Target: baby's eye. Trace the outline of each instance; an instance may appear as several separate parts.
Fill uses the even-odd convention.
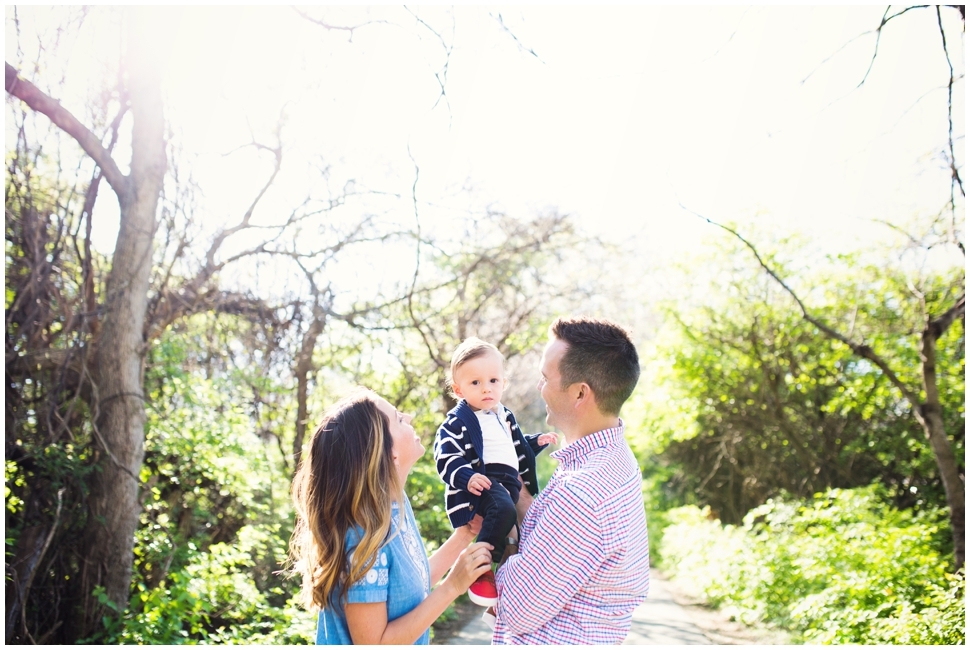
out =
[[[500,381],[496,378],[492,378],[494,379],[491,379],[491,383],[493,383],[494,384],[499,382]]]
[[[478,380],[474,380],[471,382],[473,386],[477,386],[480,382]]]

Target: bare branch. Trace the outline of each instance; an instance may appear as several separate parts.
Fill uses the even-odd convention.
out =
[[[877,56],[882,30],[890,21],[902,15],[911,10],[930,7],[928,5],[914,5],[906,8],[890,16],[891,6],[888,6],[880,23],[879,27],[875,30],[876,34],[876,41],[873,54],[868,68],[862,79],[857,86],[857,88],[862,86],[867,79],[874,65]]]
[[[775,272],[762,258],[754,245],[733,229],[710,219],[689,209],[680,202],[680,207],[686,211],[709,223],[722,229],[731,234],[744,244],[754,255],[762,269],[784,289],[797,304],[802,314],[803,319],[812,324],[829,337],[846,345],[857,355],[870,361],[878,367],[890,381],[902,394],[916,412],[920,409],[921,402],[917,394],[912,391],[871,347],[863,343],[856,343],[812,315],[799,297]]]
[[[407,294],[407,305],[408,313],[415,328],[419,332],[431,358],[440,369],[446,366],[429,338],[430,332],[426,332],[415,313],[413,301],[420,271],[421,251],[421,227],[417,196],[417,189],[420,173],[420,168],[415,160],[408,144],[408,154],[414,166],[415,172],[414,181],[412,185],[412,202],[416,226],[415,268],[410,289]]]
[[[379,20],[368,21],[358,25],[350,26],[333,25],[314,18],[310,16],[296,7],[291,7],[295,12],[305,19],[329,31],[337,30],[349,32],[349,40],[352,40],[353,32],[357,29],[374,24],[392,24],[387,21]]]
[[[82,124],[66,109],[31,83],[19,76],[17,69],[5,62],[5,91],[23,101],[32,109],[45,115],[56,125],[73,137],[103,171],[105,177],[123,203],[128,200],[129,188],[129,179],[121,171],[98,137]]]
[[[515,34],[504,22],[501,13],[494,14],[490,13],[489,15],[498,22],[501,28],[514,40],[520,51],[524,51],[533,56],[542,63],[546,64],[533,49],[525,46]]]
[[[897,232],[905,237],[913,247],[918,248],[923,247],[923,243],[916,239],[913,235],[902,228],[886,220],[880,219],[870,219],[870,221],[883,225]]]
[[[951,212],[955,212],[955,205],[953,193],[953,182],[959,187],[961,195],[965,197],[965,193],[960,175],[956,165],[956,161],[954,149],[953,124],[953,99],[954,71],[947,45],[945,33],[942,23],[942,19],[939,7],[937,5],[936,10],[937,20],[941,37],[943,49],[947,62],[949,70],[948,93],[948,132],[949,162],[952,176],[950,205],[951,203]]]
[[[451,113],[451,108],[446,92],[447,76],[451,53],[453,49],[453,44],[449,45],[441,34],[433,28],[408,7],[404,5],[404,8],[418,23],[422,25],[438,38],[445,52],[445,61],[440,71],[435,73],[436,80],[439,84],[440,89],[440,93],[435,103],[432,107],[432,111],[443,98],[448,108],[449,116]],[[454,16],[452,16],[452,31],[454,34]]]
[[[65,488],[61,487],[57,492],[57,505],[53,522],[40,552],[37,557],[37,562],[32,565],[24,587],[23,595],[21,597],[21,618],[24,629],[31,642],[36,643],[32,636],[27,628],[26,606],[27,606],[28,595],[40,561],[46,553],[51,543],[57,528],[60,524],[60,519],[62,508]]]
[[[261,188],[238,224],[230,228],[222,229],[213,240],[206,254],[206,269],[212,269],[215,265],[214,258],[219,249],[227,238],[236,233],[249,227],[252,216],[259,202],[272,185],[281,168],[282,150],[280,146],[272,148],[252,142],[252,146],[273,152],[275,161],[273,170],[266,182]]]
[[[852,38],[847,41],[833,53],[821,61],[806,77],[801,80],[800,84],[805,84],[818,70],[841,52],[852,43],[858,39],[870,34],[874,33],[875,30],[868,30]]]

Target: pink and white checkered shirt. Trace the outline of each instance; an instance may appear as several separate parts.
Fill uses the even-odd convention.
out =
[[[492,644],[621,644],[630,630],[632,611],[645,600],[649,587],[649,552],[639,466],[624,438],[622,420],[618,426],[591,434],[550,455],[560,463],[545,489],[539,494],[524,519],[519,550],[498,570],[496,578],[499,600]]]

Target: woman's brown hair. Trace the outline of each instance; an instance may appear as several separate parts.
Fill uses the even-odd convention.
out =
[[[360,390],[331,407],[312,436],[306,456],[300,465],[292,484],[291,494],[298,519],[290,542],[290,560],[303,579],[300,601],[309,609],[325,607],[337,598],[344,600],[350,585],[362,579],[373,566],[379,550],[390,534],[392,496],[399,482],[392,457],[392,440],[387,417],[378,407],[373,392]],[[360,528],[359,541],[349,558],[346,533],[354,527]]]

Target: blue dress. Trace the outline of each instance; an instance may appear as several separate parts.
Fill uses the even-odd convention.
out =
[[[404,498],[403,523],[399,504],[395,502],[392,507],[391,539],[378,552],[378,558],[371,570],[359,581],[348,588],[347,603],[369,603],[386,602],[388,623],[416,608],[430,593],[430,569],[423,541],[420,536],[410,503]],[[318,616],[316,643],[328,645],[349,645],[353,643],[349,633],[342,603],[322,609]],[[347,549],[353,549],[359,541],[361,530],[355,527],[347,532]],[[414,643],[420,645],[429,645],[430,633],[428,629]]]

